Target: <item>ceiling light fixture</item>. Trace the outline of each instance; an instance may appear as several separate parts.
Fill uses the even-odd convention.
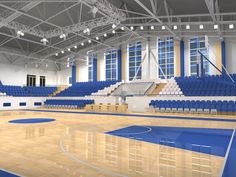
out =
[[[230,24],[229,27],[229,29],[234,29],[234,24]]]

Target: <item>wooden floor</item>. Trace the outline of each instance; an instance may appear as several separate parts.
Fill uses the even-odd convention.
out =
[[[67,177],[71,176],[82,177],[126,176],[137,177],[145,176],[146,177],[218,177],[223,166],[224,158],[160,145],[124,138],[104,134],[104,132],[110,131],[132,125],[161,126],[212,128],[226,128],[235,129],[236,122],[225,122],[194,120],[166,119],[115,116],[107,115],[89,115],[61,113],[16,111],[0,111],[0,168],[28,177]],[[8,120],[19,119],[23,118],[53,118],[57,121],[47,123],[35,124],[9,124]],[[232,119],[236,117],[227,117]]]

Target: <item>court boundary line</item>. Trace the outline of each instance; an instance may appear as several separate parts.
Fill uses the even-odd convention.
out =
[[[3,171],[11,174],[14,175],[21,177],[27,177],[22,175],[21,175],[17,173],[13,172],[12,171],[1,168],[0,167],[0,171]]]
[[[192,120],[197,121],[201,120],[202,121],[207,121],[224,122],[235,122],[236,124],[236,119],[226,119],[218,118],[220,119],[212,118],[208,118],[190,117],[172,116],[166,116],[154,115],[136,114],[125,114],[113,113],[95,112],[85,112],[73,111],[69,111],[51,110],[37,110],[27,109],[22,111],[39,112],[47,112],[58,113],[75,114],[93,115],[104,115],[117,116],[134,117],[148,118],[171,119],[188,120]]]
[[[233,132],[230,140],[229,145],[227,149],[226,154],[224,160],[223,166],[220,172],[219,177],[222,177],[224,172],[225,168],[229,155],[231,149],[235,134],[236,130],[236,126]]]
[[[126,135],[138,135],[148,133],[152,131],[152,128],[147,126],[133,125],[136,126],[143,127],[149,129],[147,131],[132,133],[123,133],[115,134],[115,136]],[[109,135],[113,135],[114,134],[110,134],[108,133],[113,131],[108,131],[110,132],[104,132]],[[127,127],[122,128],[122,129],[131,127],[129,126]],[[114,131],[116,131],[115,129]]]

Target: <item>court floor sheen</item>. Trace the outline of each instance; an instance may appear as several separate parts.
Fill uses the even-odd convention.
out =
[[[232,122],[200,120],[170,119],[161,118],[109,115],[84,114],[48,112],[16,111],[0,111],[0,168],[22,176],[33,177],[68,177],[72,176],[79,177],[101,177],[116,176],[145,177],[218,177],[222,170],[224,163],[224,157],[163,145],[120,136],[116,136],[106,133],[126,127],[135,126],[145,127],[154,126],[200,128],[235,129],[236,122]],[[30,124],[12,124],[7,121],[18,119],[27,119],[30,118],[52,118],[57,120],[53,122]]]

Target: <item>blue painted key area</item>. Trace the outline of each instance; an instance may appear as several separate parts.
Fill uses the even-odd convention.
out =
[[[16,175],[15,174],[11,174],[11,173],[6,171],[0,170],[0,177],[20,177]]]
[[[236,177],[236,134],[234,134],[233,140],[229,153],[225,166],[222,177]]]
[[[22,124],[30,124],[39,123],[43,123],[55,121],[55,119],[47,118],[33,118],[31,119],[18,119],[9,121],[9,123]]]
[[[132,126],[124,128],[108,132],[105,133],[116,136],[134,139],[151,143],[159,144],[172,147],[204,153],[219,156],[224,158],[226,153],[233,131],[234,130],[226,129],[217,129],[195,128],[171,127],[149,126]]]

